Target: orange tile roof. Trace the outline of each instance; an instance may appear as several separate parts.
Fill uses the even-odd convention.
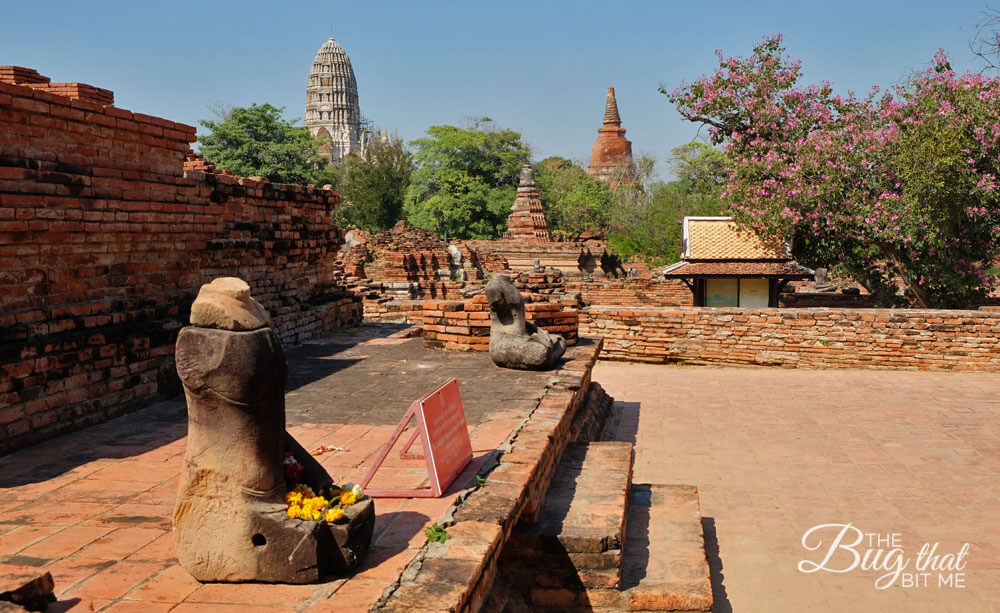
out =
[[[730,218],[715,218],[709,219],[685,218],[687,245],[684,260],[777,260],[786,261],[790,259],[786,252],[784,241],[777,239],[762,240],[750,230],[740,230]]]

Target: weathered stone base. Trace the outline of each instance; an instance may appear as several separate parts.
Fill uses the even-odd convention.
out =
[[[345,509],[345,519],[335,525],[289,518],[285,502],[245,501],[239,514],[229,515],[227,524],[246,524],[247,543],[242,544],[220,542],[217,556],[202,556],[197,553],[206,551],[204,547],[192,548],[182,539],[178,539],[177,548],[181,564],[199,581],[239,582],[254,581],[298,584],[316,582],[325,574],[346,572],[355,566],[368,550],[375,518],[373,500],[367,498]],[[210,536],[202,532],[195,535],[202,541]],[[226,509],[218,509],[217,513],[224,514]],[[223,559],[230,559],[233,563],[225,563]]]

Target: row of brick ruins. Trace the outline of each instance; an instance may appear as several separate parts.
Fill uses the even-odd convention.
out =
[[[294,344],[367,319],[421,323],[427,346],[482,351],[488,338],[488,317],[482,295],[488,278],[503,272],[525,297],[526,319],[575,343],[578,325],[604,330],[585,310],[595,306],[662,308],[694,305],[695,296],[685,281],[665,278],[636,263],[626,271],[600,239],[554,242],[548,232],[531,169],[525,166],[503,240],[444,241],[426,230],[401,224],[375,236],[359,231],[344,233],[329,221],[340,196],[331,189],[274,184],[260,177],[239,178],[217,168],[189,149],[196,133],[193,127],[115,107],[113,92],[80,83],[55,83],[27,68],[0,67],[0,454],[128,412],[179,390],[173,365],[176,338],[200,286],[216,277],[242,277],[274,320],[276,333],[284,344]],[[838,293],[820,295],[825,306],[864,307],[867,297]],[[816,306],[813,293],[781,294],[778,306]],[[620,123],[611,91],[605,124]],[[624,136],[613,129],[606,138]]]
[[[566,283],[571,280],[613,279],[616,273],[603,242],[558,243],[550,240],[530,167],[525,168],[505,240],[444,242],[427,231],[402,225],[374,237],[358,231],[345,235],[330,222],[331,209],[339,203],[337,191],[315,187],[273,184],[260,177],[239,178],[217,168],[189,148],[195,137],[194,127],[115,107],[113,92],[82,83],[55,83],[30,68],[0,67],[0,399],[0,453],[113,417],[178,390],[172,362],[177,332],[186,321],[198,287],[214,278],[233,275],[244,279],[273,318],[280,341],[291,345],[361,321],[364,310],[407,310],[415,299],[472,300],[491,273],[508,272],[528,295],[530,320],[537,312],[560,324],[572,320],[580,297]],[[553,313],[543,302],[555,303],[566,314]],[[575,337],[575,325],[564,328],[571,343]]]

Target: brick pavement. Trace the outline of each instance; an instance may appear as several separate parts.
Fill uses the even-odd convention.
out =
[[[698,486],[717,611],[1000,611],[1000,468],[1000,379],[992,374],[841,370],[815,371],[755,368],[687,367],[600,362],[593,375],[624,408],[620,439],[636,441],[634,483],[686,483]],[[875,572],[802,574],[796,568],[801,559],[819,560],[818,551],[808,556],[800,542],[805,531],[816,524],[849,522],[868,532],[897,532],[907,556],[915,556],[923,542],[941,542],[940,552],[955,552],[964,543],[970,543],[964,589],[934,586],[874,588]]]
[[[347,449],[318,456],[336,482],[359,481],[410,402],[454,376],[459,377],[475,458],[441,499],[377,499],[374,543],[360,571],[349,579],[332,577],[319,585],[200,584],[176,563],[170,528],[187,427],[184,401],[167,401],[86,430],[69,434],[0,458],[0,591],[51,569],[59,601],[49,611],[264,611],[361,612],[375,602],[425,544],[424,527],[440,519],[485,460],[520,423],[541,396],[550,373],[525,373],[498,369],[468,354],[424,350],[420,339],[388,338],[399,326],[367,326],[288,351],[291,376],[286,400],[289,430],[307,450],[323,444]],[[370,486],[418,487],[427,483],[423,460],[403,460],[392,452]]]

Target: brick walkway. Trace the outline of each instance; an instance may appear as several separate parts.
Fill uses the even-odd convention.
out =
[[[699,487],[717,611],[760,612],[787,611],[987,611],[1000,606],[1000,379],[994,374],[657,366],[600,362],[593,375],[624,408],[621,439],[636,441],[635,483],[687,483]],[[937,553],[954,552],[969,542],[964,589],[937,587],[937,573],[932,574],[930,587],[899,587],[877,590],[873,581],[886,572],[800,573],[796,565],[803,559],[819,561],[829,545],[808,553],[800,542],[805,531],[818,524],[850,522],[865,532],[900,532],[902,549],[914,558],[924,542],[941,542]],[[830,563],[842,566],[846,552],[841,551]]]
[[[200,584],[177,564],[170,529],[186,432],[186,410],[183,401],[164,402],[98,426],[52,440],[0,459],[0,592],[51,569],[59,599],[48,611],[176,611],[294,611],[355,613],[369,609],[425,543],[424,527],[441,518],[490,453],[516,428],[541,396],[550,373],[528,373],[495,368],[487,355],[424,350],[420,339],[388,338],[394,326],[368,326],[288,351],[290,377],[286,401],[289,430],[307,450],[323,445],[347,448],[318,457],[336,482],[359,481],[411,402],[455,376],[459,378],[475,458],[442,499],[377,499],[374,544],[359,573],[348,579],[332,578],[318,585]],[[419,487],[427,484],[423,460],[403,460],[392,452],[370,486]]]

